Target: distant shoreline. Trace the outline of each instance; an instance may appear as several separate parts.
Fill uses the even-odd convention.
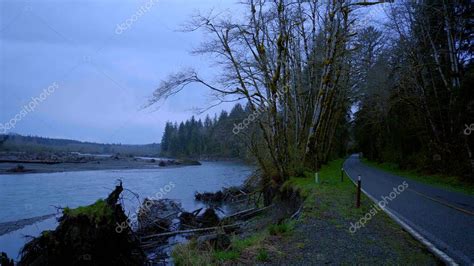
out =
[[[160,169],[199,165],[200,163],[196,161],[186,160],[167,160],[161,161],[157,160],[127,159],[119,159],[115,160],[111,159],[101,160],[92,160],[84,162],[61,162],[53,164],[37,163],[28,163],[6,162],[0,163],[0,175],[18,175],[38,173],[55,173],[62,172],[85,171],[110,170],[144,169]],[[23,168],[18,171],[14,171],[20,164]]]
[[[25,174],[48,173],[75,172],[80,171],[120,170],[132,170],[161,169],[166,169],[190,166],[197,166],[199,162],[236,162],[245,164],[249,163],[247,161],[234,159],[206,159],[198,161],[190,160],[183,160],[185,161],[177,160],[180,164],[171,164],[164,166],[159,165],[160,161],[152,162],[149,160],[138,160],[136,161],[119,159],[121,160],[104,160],[92,161],[81,163],[73,162],[75,163],[57,163],[53,164],[33,163],[12,163],[0,162],[0,176],[5,175],[16,175],[20,176]],[[21,172],[12,172],[11,170],[18,166],[19,164],[23,165],[25,169]]]
[[[24,172],[10,172],[9,170],[16,167],[18,165],[14,163],[0,163],[0,175],[19,175],[41,173],[55,173],[66,172],[89,171],[112,170],[152,169],[160,169],[176,167],[183,167],[189,165],[177,165],[171,166],[161,167],[156,164],[120,162],[118,163],[104,163],[98,164],[95,162],[91,162],[89,163],[84,163],[80,164],[76,163],[60,163],[53,165],[39,164],[35,163],[29,164],[23,164],[26,169]]]

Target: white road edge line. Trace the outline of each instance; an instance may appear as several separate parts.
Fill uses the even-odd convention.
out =
[[[454,261],[451,257],[439,249],[432,243],[410,226],[404,222],[389,210],[386,207],[381,209],[407,231],[416,239],[426,246],[429,250],[445,263],[449,265],[460,265]],[[371,195],[362,188],[361,191],[367,196],[376,204],[379,202]],[[343,167],[343,170],[352,182],[357,186],[355,182]]]

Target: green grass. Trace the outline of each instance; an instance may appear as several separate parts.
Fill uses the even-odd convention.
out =
[[[230,250],[228,251],[215,251],[214,254],[213,253],[215,259],[219,262],[231,261],[236,259],[240,257],[240,253],[234,250]]]
[[[264,249],[260,249],[258,252],[257,256],[257,260],[263,262],[267,261],[269,260],[269,256],[267,251]]]
[[[184,244],[179,244],[174,247],[172,254],[173,260],[175,265],[212,265],[215,258],[213,258],[212,253],[199,250],[197,247],[197,243],[196,240],[192,240],[188,243]]]
[[[88,206],[82,206],[74,209],[66,208],[63,210],[63,214],[70,217],[76,217],[80,215],[84,215],[90,217],[88,218],[98,223],[98,222],[105,220],[112,220],[113,211],[103,199],[100,199],[93,204]]]
[[[256,234],[246,238],[239,238],[235,237],[232,241],[232,243],[231,245],[233,249],[238,251],[240,252],[244,250],[245,249],[258,244],[264,240],[265,236],[264,234]]]
[[[453,176],[433,175],[429,175],[421,174],[414,170],[405,170],[399,169],[397,165],[392,163],[379,163],[370,161],[366,159],[362,159],[362,162],[367,165],[396,175],[401,176],[437,187],[470,195],[474,195],[474,183],[467,183],[462,181],[461,178]]]
[[[268,254],[264,246],[265,246],[264,241],[269,235],[266,230],[261,232],[257,233],[245,238],[237,236],[232,237],[231,242],[231,247],[227,250],[215,250],[211,248],[208,250],[199,250],[197,246],[196,240],[193,240],[188,243],[177,245],[174,249],[172,253],[175,265],[219,265],[227,263],[234,263],[241,257],[244,252],[252,254],[255,253],[254,260],[264,261],[268,261]],[[255,252],[251,251],[255,250]]]
[[[291,232],[294,228],[295,223],[292,221],[288,222],[286,222],[279,224],[270,225],[268,228],[268,231],[270,235],[285,235]]]
[[[365,213],[364,207],[359,209],[354,208],[355,190],[354,184],[349,180],[347,176],[344,177],[344,183],[340,179],[342,166],[345,160],[343,159],[339,159],[330,162],[326,165],[322,167],[318,173],[319,177],[319,183],[315,183],[315,173],[305,173],[305,177],[293,177],[283,185],[286,186],[290,186],[300,191],[301,195],[307,199],[305,202],[306,207],[304,215],[309,217],[314,216],[320,217],[322,212],[337,211],[349,217],[357,217]],[[314,201],[321,201],[318,210],[314,209]],[[337,224],[335,220],[333,222]],[[313,212],[309,210],[314,210]]]

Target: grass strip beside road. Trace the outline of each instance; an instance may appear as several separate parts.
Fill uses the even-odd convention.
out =
[[[350,227],[373,210],[374,203],[362,193],[361,208],[355,208],[356,188],[346,175],[341,183],[341,170],[344,160],[340,159],[323,166],[319,173],[319,183],[315,183],[315,173],[306,172],[304,177],[293,177],[284,185],[299,190],[306,198],[302,217],[298,222],[293,233],[289,238],[283,239],[279,249],[286,251],[277,263],[291,262],[298,265],[303,264],[372,264],[376,265],[387,264],[430,265],[440,264],[439,260],[400,226],[381,210],[371,215],[364,225],[354,233],[349,232]]]

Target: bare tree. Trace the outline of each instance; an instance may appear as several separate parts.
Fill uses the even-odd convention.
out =
[[[208,40],[193,52],[211,55],[219,66],[224,70],[215,86],[203,80],[192,70],[187,70],[171,76],[159,86],[149,104],[153,104],[178,92],[191,83],[200,83],[222,97],[245,99],[251,111],[266,110],[265,114],[257,121],[264,144],[256,145],[256,141],[250,141],[251,149],[265,173],[268,182],[279,184],[286,180],[291,173],[304,166],[317,168],[328,159],[337,125],[347,114],[349,106],[347,100],[350,88],[348,80],[351,65],[347,58],[348,47],[353,21],[351,13],[356,7],[377,3],[363,2],[359,3],[346,0],[313,1],[301,0],[249,0],[242,3],[246,8],[244,19],[240,21],[223,16],[203,15],[194,16],[187,30],[201,30],[207,34]]]

